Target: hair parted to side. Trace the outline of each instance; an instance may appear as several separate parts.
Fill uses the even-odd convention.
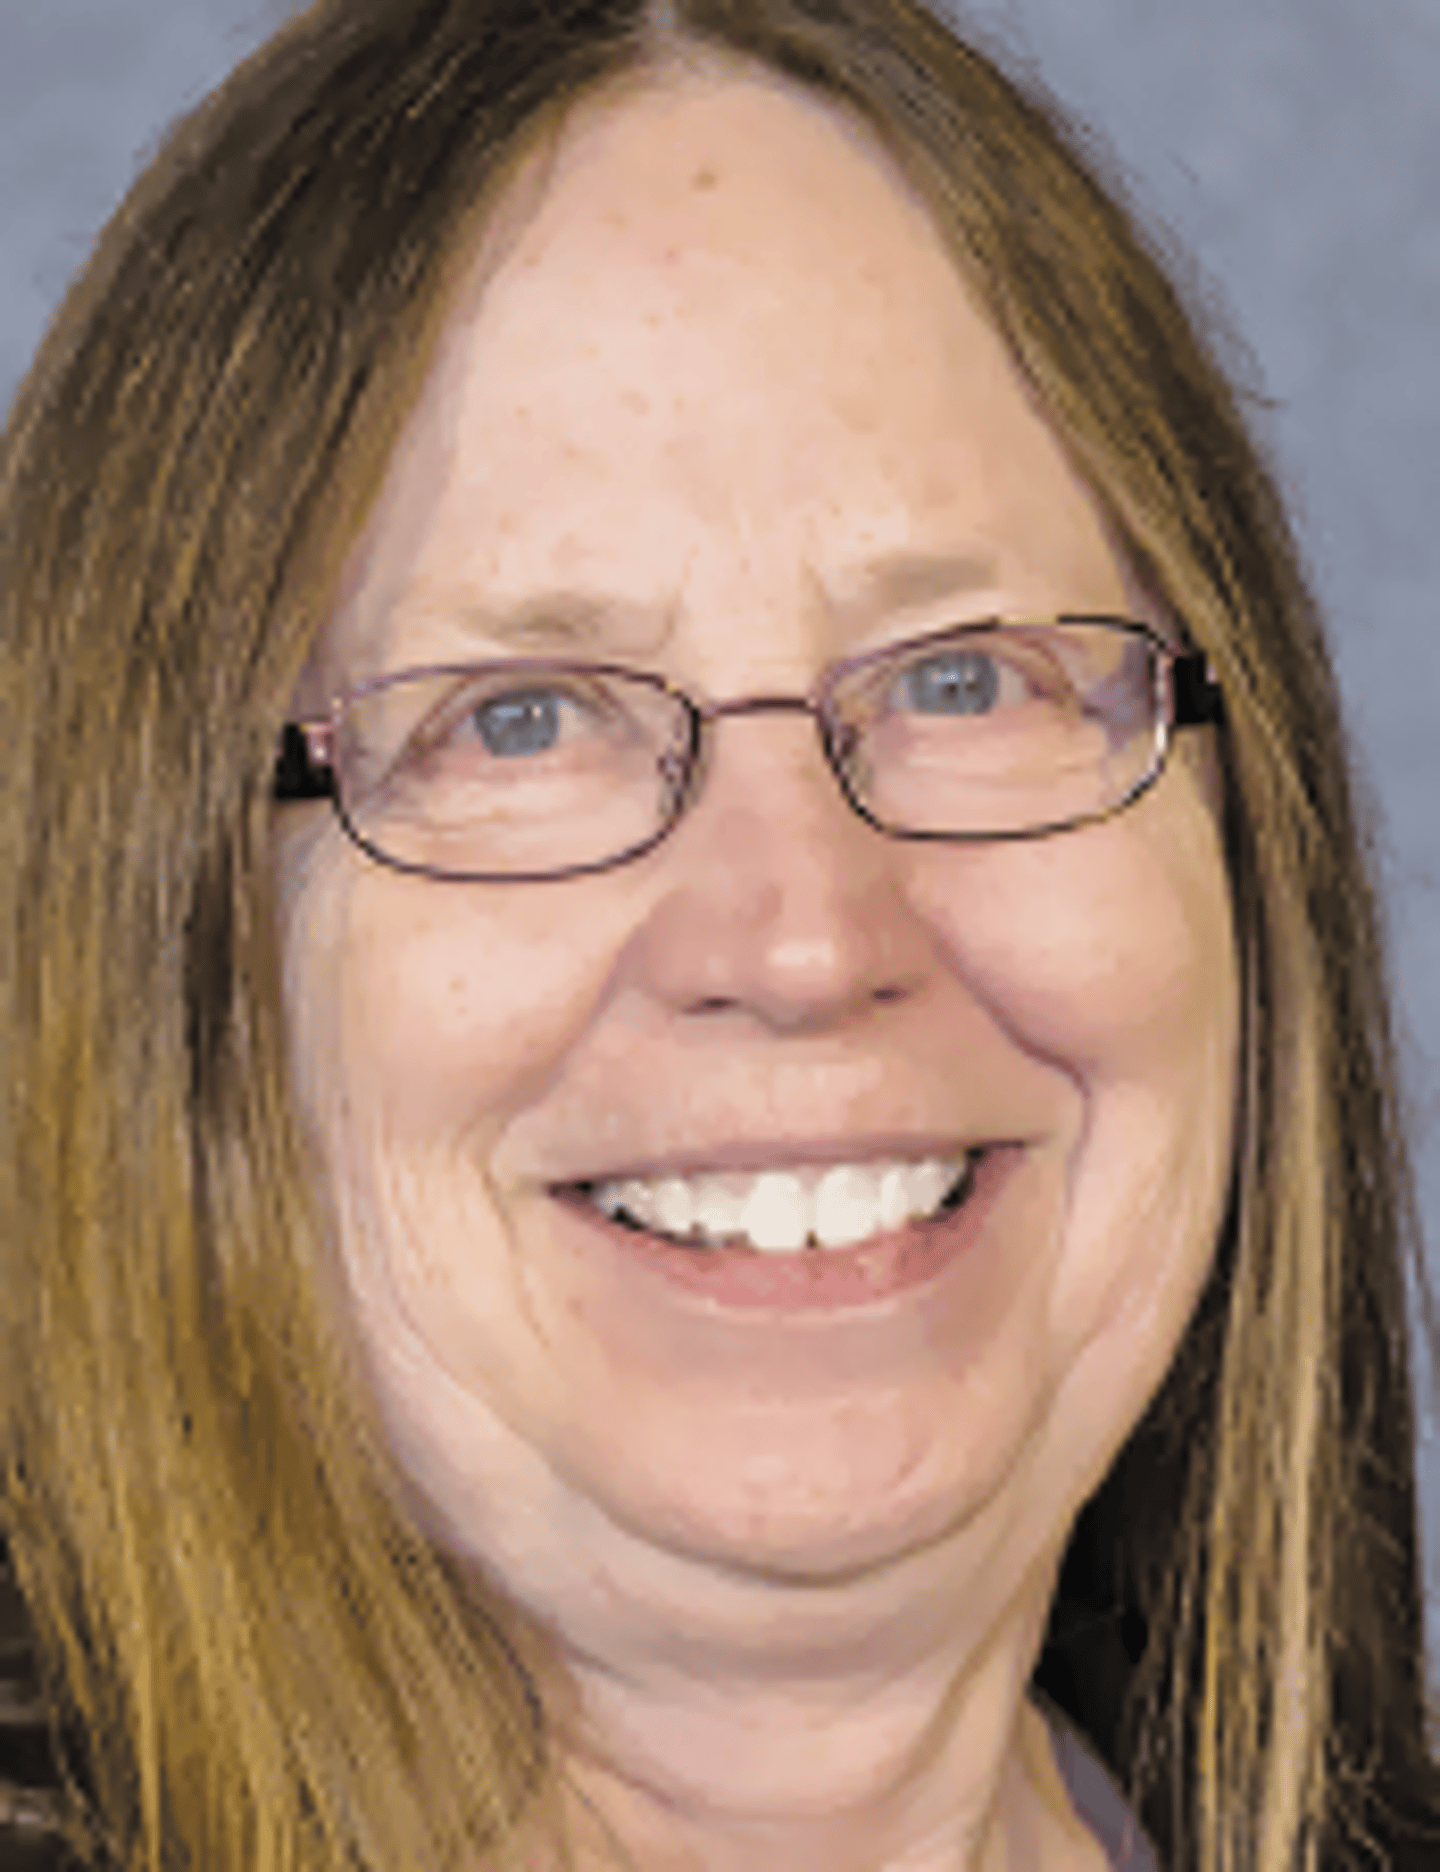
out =
[[[8,766],[1,1027],[10,1048],[0,1153],[3,1518],[74,1771],[63,1825],[98,1864],[220,1872],[566,1863],[568,1807],[533,1685],[550,1680],[544,1637],[456,1573],[412,1525],[338,1321],[323,1220],[289,1095],[270,860],[269,773],[292,685],[418,390],[459,274],[515,173],[584,97],[710,48],[750,59],[859,113],[899,158],[1147,580],[1213,662],[1226,694],[1227,843],[1245,993],[1239,1135],[1231,1211],[1206,1291],[1166,1381],[1074,1530],[1037,1678],[1113,1763],[1172,1872],[1315,1872],[1434,1863],[1440,1817],[1424,1690],[1406,1268],[1436,1343],[1404,1141],[1372,868],[1325,647],[1279,502],[1211,352],[1154,257],[1055,112],[909,0],[329,0],[280,34],[174,133],[99,243],[23,386],[0,455],[0,573]]]

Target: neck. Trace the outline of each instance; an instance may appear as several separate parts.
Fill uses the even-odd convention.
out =
[[[567,1659],[571,1689],[559,1727],[576,1809],[583,1872],[626,1862],[640,1872],[1038,1872],[1104,1867],[1104,1855],[1074,1813],[1051,1751],[1048,1726],[1025,1694],[1053,1584],[1050,1574],[1027,1584],[998,1620],[978,1621],[912,1597],[855,1619],[857,1587],[754,1587],[771,1602],[745,1618],[745,1643],[656,1641]],[[626,1856],[604,1848],[606,1832]]]

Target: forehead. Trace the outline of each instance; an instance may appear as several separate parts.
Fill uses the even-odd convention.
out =
[[[780,606],[852,616],[877,562],[907,554],[965,565],[968,597],[1038,603],[1048,580],[1078,605],[1118,599],[1095,511],[899,166],[863,126],[819,98],[743,67],[674,75],[582,107],[515,189],[479,252],[351,573],[337,624],[348,675],[457,651],[461,614],[479,636],[518,612],[543,626],[550,594],[572,593],[572,613],[610,620],[609,653],[637,655],[685,617]]]
[[[603,287],[621,251],[658,281],[684,288],[720,276],[803,275],[834,293],[887,296],[893,270],[914,265],[916,245],[931,250],[935,235],[927,209],[870,128],[840,104],[756,67],[727,61],[662,71],[581,104],[556,140],[545,165],[545,182],[506,260],[516,276],[542,263]]]

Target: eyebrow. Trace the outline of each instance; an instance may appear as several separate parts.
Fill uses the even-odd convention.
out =
[[[507,604],[494,604],[472,586],[427,592],[402,600],[391,616],[402,619],[407,615],[452,625],[500,646],[541,650],[577,651],[642,636],[662,643],[673,613],[673,605],[655,605],[570,587],[547,588]]]
[[[401,603],[396,611],[452,623],[490,642],[506,647],[571,652],[601,648],[654,652],[663,646],[674,625],[680,602],[676,596],[652,603],[570,587],[545,588],[506,605],[491,604],[473,586],[452,591],[430,590]],[[981,552],[893,549],[870,560],[848,579],[841,593],[828,593],[812,575],[825,614],[851,628],[860,628],[889,612],[948,599],[959,601],[997,584],[998,568],[995,559]]]
[[[999,567],[993,556],[977,550],[933,551],[894,549],[871,559],[851,582],[850,589],[838,599],[827,599],[827,607],[849,622],[867,622],[886,612],[950,598],[965,599],[982,590],[993,590],[998,583]]]

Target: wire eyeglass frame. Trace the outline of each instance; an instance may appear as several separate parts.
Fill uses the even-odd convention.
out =
[[[1150,626],[1127,617],[1077,613],[1038,618],[994,618],[949,626],[829,664],[807,695],[763,694],[702,703],[660,674],[602,661],[546,659],[495,659],[411,668],[369,680],[333,698],[328,718],[286,722],[281,732],[271,796],[278,803],[329,799],[349,839],[373,860],[395,870],[448,882],[501,883],[545,882],[606,871],[644,856],[668,836],[700,794],[710,726],[725,717],[748,713],[804,712],[815,720],[823,752],[849,806],[882,835],[902,840],[960,843],[1003,842],[1051,836],[1108,819],[1129,807],[1156,783],[1166,767],[1172,730],[1224,721],[1223,694],[1204,653],[1173,648]],[[658,825],[644,838],[605,858],[542,871],[455,871],[394,856],[374,844],[348,814],[338,760],[345,711],[380,690],[426,676],[477,674],[489,670],[520,676],[538,671],[571,671],[649,685],[683,706],[690,730],[676,762],[673,753],[662,757],[671,797]],[[1033,629],[1060,625],[1103,626],[1144,640],[1152,654],[1157,690],[1152,700],[1154,748],[1145,772],[1115,803],[1055,822],[998,831],[911,829],[881,820],[853,788],[842,753],[844,720],[835,714],[832,699],[837,688],[856,674],[889,662],[898,665],[928,647],[1008,628]]]

